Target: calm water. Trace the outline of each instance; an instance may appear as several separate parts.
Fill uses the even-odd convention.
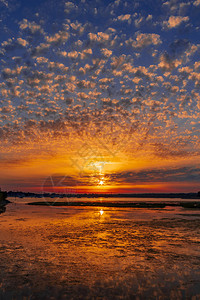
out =
[[[200,299],[200,210],[188,210],[178,207],[167,207],[163,209],[107,208],[103,209],[96,207],[68,207],[28,206],[24,203],[31,199],[16,199],[15,203],[8,204],[5,212],[0,215],[0,299],[194,299]]]

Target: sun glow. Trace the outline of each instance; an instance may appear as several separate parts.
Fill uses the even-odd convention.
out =
[[[99,211],[100,215],[103,215],[104,211],[102,209]]]

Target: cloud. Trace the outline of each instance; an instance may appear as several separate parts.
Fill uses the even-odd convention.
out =
[[[0,0],[0,2],[4,4],[7,8],[9,7],[8,2],[9,1],[4,0]]]
[[[135,27],[139,28],[143,22],[144,20],[144,18],[142,17],[140,17],[136,19],[135,18],[134,25],[135,23]]]
[[[48,58],[42,57],[37,57],[36,59],[37,63],[42,64],[47,63],[49,61]]]
[[[118,19],[120,21],[129,21],[131,19],[131,15],[129,14],[125,14],[127,15],[122,15],[118,16],[117,20]]]
[[[161,55],[159,59],[160,61],[158,65],[161,69],[168,71],[172,71],[175,67],[176,68],[181,65],[182,61],[181,59],[174,59],[169,56],[169,54],[165,53]]]
[[[126,42],[127,45],[131,45],[134,48],[142,48],[142,49],[149,46],[154,45],[154,46],[159,45],[162,43],[161,38],[160,40],[160,35],[152,33],[137,33],[136,36],[136,40],[134,40],[131,38],[128,40]]]
[[[66,55],[70,58],[75,59],[79,56],[79,53],[76,51],[71,51],[73,52],[70,52]]]
[[[68,1],[66,2],[65,3],[65,10],[64,10],[66,14],[68,14],[72,11],[78,8],[77,7],[73,2]]]
[[[26,19],[22,19],[24,20],[20,22],[20,29],[23,30],[30,30],[28,31],[32,34],[34,34],[38,32],[42,34],[44,34],[44,31],[41,26],[36,23],[33,21],[34,22],[30,22]]]
[[[57,45],[62,44],[60,43],[64,43],[68,40],[69,36],[69,33],[64,31],[59,31],[59,32],[52,36],[46,36],[46,39],[47,43],[51,43]]]
[[[181,25],[182,24],[180,23],[187,22],[189,21],[189,17],[188,16],[184,17],[180,16],[170,16],[168,21],[164,21],[164,23],[163,24],[167,26],[170,29],[175,28]]]
[[[110,57],[112,54],[112,50],[109,50],[105,48],[104,48],[102,49],[101,50],[102,54],[106,57]]]
[[[198,179],[200,175],[200,168],[190,167],[181,167],[177,168],[173,168],[155,169],[149,169],[137,171],[121,172],[113,174],[107,174],[106,176],[108,181],[112,182],[114,181],[119,184],[121,183],[128,184],[132,183],[132,184],[140,182],[144,183],[149,182],[182,182],[186,181],[187,182],[198,181]]]
[[[200,6],[200,0],[197,0],[193,2],[193,5],[196,6]]]
[[[150,14],[146,17],[146,21],[151,21],[153,18],[154,17]]]
[[[26,47],[29,43],[25,40],[21,38],[18,38],[17,40],[18,44],[24,47]]]
[[[102,32],[98,32],[97,34],[91,33],[88,34],[89,39],[91,39],[89,40],[93,42],[104,43],[106,42],[110,39],[110,35],[106,33]]]
[[[50,48],[50,44],[44,43],[42,43],[40,44],[34,48],[32,50],[32,52],[31,50],[33,56],[41,55],[47,53],[49,48]]]
[[[87,25],[86,23],[83,27],[82,24],[77,21],[74,23],[70,23],[71,28],[75,31],[80,35],[84,33],[85,28]]]

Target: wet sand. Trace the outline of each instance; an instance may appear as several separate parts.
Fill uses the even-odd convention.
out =
[[[5,212],[0,215],[0,239],[1,243],[0,250],[1,255],[0,266],[0,299],[41,299],[200,299],[200,211],[182,208],[183,207],[147,208],[91,207],[72,207],[32,206],[21,203],[12,203],[7,205]]]

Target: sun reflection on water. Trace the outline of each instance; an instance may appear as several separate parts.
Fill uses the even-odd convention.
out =
[[[64,207],[58,211],[45,207],[33,207],[10,204],[7,209],[10,214],[5,214],[0,220],[1,229],[0,234],[1,245],[0,250],[1,257],[0,264],[0,299],[19,299],[18,294],[21,298],[41,299],[41,292],[45,299],[55,300],[65,295],[62,299],[80,299],[80,293],[83,293],[83,299],[137,299],[199,299],[199,249],[200,219],[196,217],[180,217],[177,213],[182,210],[174,212],[162,209],[159,215],[157,210],[134,209],[130,210],[117,208],[85,207]],[[168,294],[166,298],[166,289]]]
[[[105,212],[101,209],[99,212],[100,215],[103,215],[104,213]]]

